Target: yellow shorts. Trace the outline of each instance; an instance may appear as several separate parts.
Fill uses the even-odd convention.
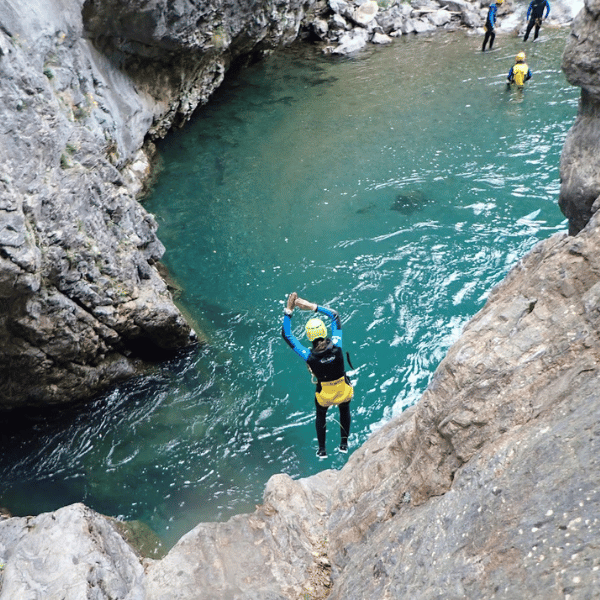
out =
[[[350,401],[353,397],[353,387],[347,383],[345,377],[342,377],[337,380],[329,382],[321,382],[321,391],[316,393],[316,399],[320,406],[327,407],[334,405],[338,405],[342,403]]]

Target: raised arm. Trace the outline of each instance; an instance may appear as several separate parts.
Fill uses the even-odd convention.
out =
[[[297,304],[298,300],[297,293],[295,292],[289,295],[284,313],[282,329],[282,335],[287,344],[302,358],[306,361],[310,353],[310,350],[299,342],[292,332],[291,327],[291,321],[294,308]]]
[[[303,310],[310,310],[324,315],[330,318],[332,334],[331,339],[334,345],[342,347],[342,327],[339,315],[334,309],[320,306],[317,304],[301,298],[294,292],[288,298],[287,305],[284,311],[284,316],[282,330],[282,336],[291,348],[306,361],[310,353],[310,349],[301,344],[291,331],[291,320],[294,308],[297,307]]]
[[[317,306],[315,311],[328,316],[331,320],[331,324],[332,334],[331,339],[333,343],[337,346],[342,346],[342,327],[338,312],[333,309],[320,306]]]

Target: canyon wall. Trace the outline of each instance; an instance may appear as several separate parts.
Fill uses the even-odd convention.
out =
[[[563,57],[562,68],[569,82],[582,88],[578,117],[566,140],[561,159],[561,186],[559,202],[562,211],[569,219],[571,234],[579,233],[600,206],[600,121],[600,82],[598,78],[598,65],[600,61],[600,1],[585,1],[585,6],[574,21],[569,39]]]
[[[484,3],[461,0],[413,0],[412,4],[366,0],[261,0],[256,2],[216,0],[51,0],[0,0],[0,112],[3,124],[0,147],[3,168],[0,181],[0,409],[58,404],[86,399],[185,346],[197,343],[200,332],[194,332],[176,307],[159,262],[164,252],[154,219],[137,201],[152,177],[153,141],[187,121],[198,106],[208,101],[232,64],[253,60],[302,36],[321,43],[325,52],[344,54],[357,51],[368,43],[391,43],[393,37],[443,28],[480,27],[488,10]],[[501,14],[509,13],[515,8],[511,0],[502,5]]]
[[[222,81],[228,66],[238,57],[258,53],[295,39],[309,2],[227,2],[71,0],[1,0],[0,5],[0,113],[2,121],[0,199],[0,409],[67,402],[87,398],[117,381],[139,372],[148,361],[164,358],[172,351],[196,342],[198,337],[179,312],[158,268],[164,249],[157,236],[155,219],[136,200],[151,172],[152,140],[185,121]]]

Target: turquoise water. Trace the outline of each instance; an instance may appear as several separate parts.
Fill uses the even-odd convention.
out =
[[[267,478],[278,471],[302,478],[324,468],[340,468],[348,458],[333,452],[338,442],[337,410],[328,411],[328,460],[319,463],[315,456],[313,389],[306,367],[280,338],[282,309],[288,292],[337,308],[343,317],[345,349],[351,353],[355,386],[351,452],[385,421],[417,401],[435,369],[469,318],[482,307],[490,290],[534,243],[567,226],[556,204],[559,188],[558,162],[564,138],[576,114],[579,90],[568,86],[559,68],[566,32],[547,29],[539,41],[526,47],[534,77],[523,92],[506,89],[505,76],[522,44],[515,38],[498,36],[494,53],[480,53],[481,37],[447,33],[398,39],[390,47],[374,47],[354,58],[328,58],[309,48],[294,48],[233,74],[189,125],[160,144],[163,169],[146,207],[156,215],[167,252],[164,261],[182,289],[179,300],[209,344],[181,355],[98,399],[88,410],[63,414],[53,420],[42,419],[31,429],[4,432],[0,502],[17,514],[35,513],[79,500],[106,514],[145,521],[170,544],[199,521],[224,520],[259,504]],[[297,335],[309,313],[296,312]]]

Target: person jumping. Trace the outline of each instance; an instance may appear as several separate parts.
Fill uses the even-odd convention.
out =
[[[316,418],[316,429],[318,444],[317,457],[322,459],[327,457],[326,444],[326,416],[328,408],[334,405],[338,406],[340,418],[340,439],[339,452],[347,453],[351,421],[350,406],[354,391],[346,374],[342,346],[342,327],[338,313],[333,309],[320,306],[298,297],[297,292],[289,295],[283,317],[282,336],[289,346],[306,362],[316,384],[315,400]],[[311,318],[306,324],[305,329],[307,337],[312,343],[312,347],[308,348],[301,344],[291,331],[291,319],[295,307],[305,310],[311,310],[326,316],[331,320],[332,338],[327,337],[327,329],[325,324],[320,318]]]

